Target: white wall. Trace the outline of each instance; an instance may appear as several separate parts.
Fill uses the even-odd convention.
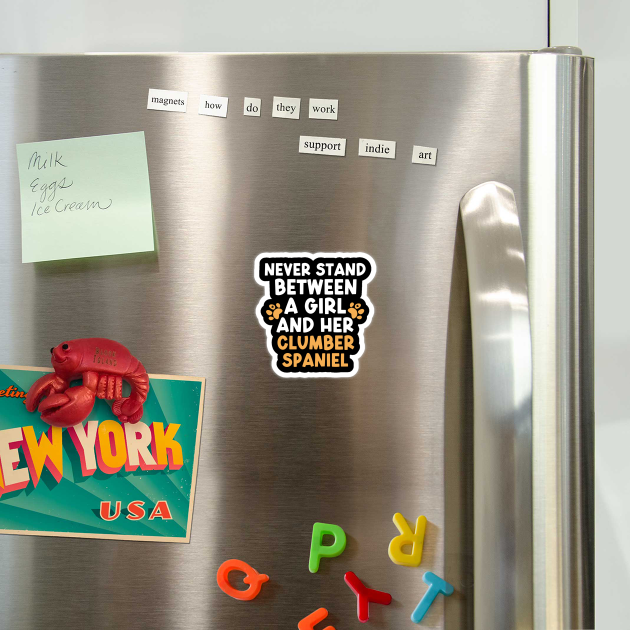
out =
[[[630,2],[626,0],[579,0],[578,42],[584,53],[595,57],[595,376],[596,440],[596,627],[602,629],[628,627],[630,582],[630,301],[627,258],[630,248],[630,205],[623,187],[628,180],[630,167],[627,151],[630,141],[630,47],[628,43],[630,32]]]
[[[44,2],[36,0],[0,0],[0,50],[6,52],[178,51],[386,51],[536,49],[547,45],[547,0],[430,0],[264,0],[221,0],[62,0]],[[630,146],[630,45],[626,44],[630,30],[630,1],[620,0],[551,0],[552,44],[580,45],[586,54],[596,57],[596,199],[595,203],[596,463],[596,611],[598,628],[621,628],[620,620],[628,618],[630,585],[630,483],[630,302],[624,254],[630,249],[630,207],[620,185],[629,178],[626,147]]]
[[[547,0],[338,0],[0,0],[0,51],[5,52],[204,51],[288,51],[303,52],[534,49],[547,46]]]

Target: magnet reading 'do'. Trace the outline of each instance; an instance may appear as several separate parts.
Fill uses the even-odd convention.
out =
[[[365,350],[364,330],[371,322],[375,310],[367,295],[367,286],[376,274],[376,265],[372,257],[364,253],[263,253],[256,257],[254,273],[256,281],[266,289],[257,307],[257,318],[267,333],[267,345],[272,358],[272,368],[281,377],[350,377],[358,372],[359,360]]]
[[[112,410],[121,422],[137,423],[143,416],[143,408],[149,389],[149,378],[141,362],[121,344],[105,338],[87,338],[63,342],[50,350],[54,372],[41,377],[30,387],[26,399],[26,409],[31,412],[38,408],[42,420],[53,426],[68,427],[84,422],[92,410],[96,397],[114,401]],[[122,389],[123,378],[131,385],[131,395],[123,398]],[[80,386],[70,387],[71,380],[81,377],[83,382]]]

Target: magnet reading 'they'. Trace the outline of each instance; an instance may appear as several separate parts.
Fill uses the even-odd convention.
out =
[[[257,318],[267,332],[267,346],[272,358],[272,368],[281,377],[350,377],[358,371],[358,360],[363,354],[365,347],[363,331],[371,322],[375,310],[367,295],[367,286],[376,274],[376,265],[372,257],[364,253],[264,253],[256,257],[254,271],[256,281],[266,289],[257,307]]]

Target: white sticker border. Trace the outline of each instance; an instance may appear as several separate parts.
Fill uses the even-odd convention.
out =
[[[260,325],[266,330],[267,342],[267,349],[271,356],[271,363],[274,373],[283,378],[349,378],[355,375],[359,369],[359,360],[365,350],[364,331],[371,323],[374,312],[374,307],[367,294],[367,286],[372,280],[376,274],[377,266],[371,255],[363,252],[318,252],[313,254],[306,252],[264,252],[257,255],[254,264],[254,277],[257,283],[265,288],[264,296],[259,300],[256,309],[256,314]],[[362,283],[362,294],[360,298],[369,306],[369,312],[365,324],[359,327],[359,335],[360,348],[356,355],[353,355],[354,369],[350,372],[284,373],[277,366],[278,355],[273,348],[271,326],[266,324],[261,313],[263,307],[266,301],[271,299],[270,290],[270,282],[259,279],[260,260],[265,257],[286,258],[308,258],[315,260],[322,257],[334,258],[349,258],[364,257],[371,263],[371,273]]]

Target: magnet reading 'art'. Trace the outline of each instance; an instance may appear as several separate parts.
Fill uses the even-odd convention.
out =
[[[70,427],[83,422],[92,410],[96,397],[114,401],[112,410],[121,422],[137,423],[143,416],[143,406],[149,391],[149,378],[141,362],[121,344],[105,338],[87,338],[66,341],[51,349],[51,361],[54,372],[38,379],[29,389],[26,399],[26,409],[31,412],[39,410],[42,420],[53,426]],[[131,385],[130,397],[122,397],[123,378]],[[84,384],[70,388],[70,381],[81,377]]]
[[[217,574],[217,582],[222,591],[231,597],[238,600],[245,601],[250,601],[257,597],[261,590],[263,584],[269,580],[269,576],[259,573],[245,562],[236,559],[232,559],[224,562],[219,568]],[[251,586],[246,590],[240,590],[233,587],[229,582],[229,573],[232,571],[240,571],[246,574],[243,582]]]
[[[256,257],[254,268],[255,279],[266,290],[258,305],[256,313],[260,324],[266,329],[268,349],[272,357],[272,369],[281,377],[350,377],[358,372],[360,358],[365,351],[364,330],[370,324],[375,310],[367,295],[367,285],[375,277],[376,265],[372,257],[364,253],[265,253]]]

